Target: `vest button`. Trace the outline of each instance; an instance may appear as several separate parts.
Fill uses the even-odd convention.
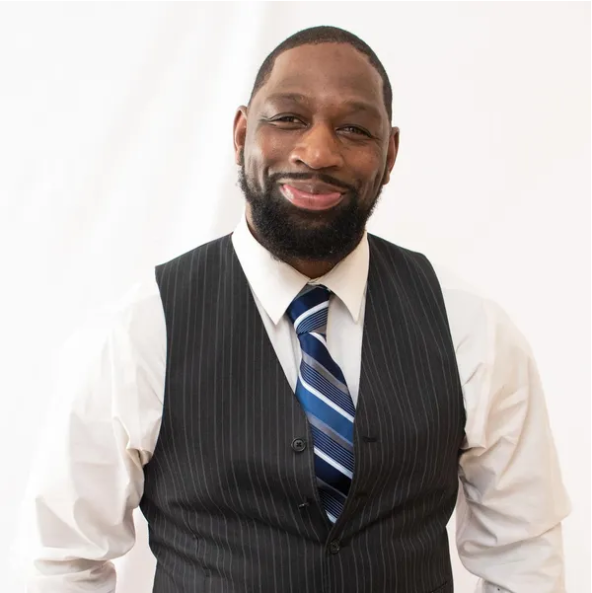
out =
[[[337,554],[340,550],[340,545],[338,541],[331,541],[329,545],[329,550],[331,554]]]
[[[378,441],[378,438],[374,436],[373,436],[366,435],[362,436],[363,441],[369,443],[373,443]]]
[[[307,445],[306,440],[301,438],[295,438],[292,442],[291,446],[294,451],[297,452],[302,452],[306,449]]]

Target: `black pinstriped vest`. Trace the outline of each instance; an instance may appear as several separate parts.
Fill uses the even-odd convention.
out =
[[[359,394],[354,426],[355,468],[353,481],[343,514],[333,527],[320,506],[314,473],[312,442],[306,416],[289,385],[266,332],[229,236],[224,236],[156,268],[166,318],[168,351],[163,421],[154,456],[145,469],[145,489],[141,507],[149,523],[150,545],[157,561],[154,589],[155,593],[419,593],[452,593],[453,587],[446,526],[455,506],[458,486],[458,454],[464,434],[465,413],[457,365],[441,290],[433,269],[425,257],[369,235],[370,255]]]

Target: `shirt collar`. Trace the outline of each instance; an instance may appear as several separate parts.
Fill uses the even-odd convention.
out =
[[[331,270],[320,278],[310,279],[286,263],[276,259],[254,238],[243,215],[232,236],[233,246],[248,281],[255,295],[274,324],[278,323],[293,300],[308,283],[324,285],[334,293],[346,306],[354,321],[358,321],[366,288],[369,264],[369,249],[366,231],[357,247]]]

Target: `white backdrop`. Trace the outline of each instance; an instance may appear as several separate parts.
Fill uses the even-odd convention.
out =
[[[563,470],[575,511],[565,524],[568,588],[573,592],[590,591],[590,372],[590,3],[395,2],[391,3],[135,3],[4,3],[0,5],[0,253],[2,269],[0,372],[2,377],[0,435],[3,469],[0,484],[0,590],[18,591],[21,582],[8,553],[17,525],[17,512],[51,394],[51,370],[59,347],[80,322],[106,301],[117,297],[142,270],[233,229],[243,207],[232,156],[232,122],[236,106],[246,101],[258,65],[276,44],[300,28],[321,24],[341,25],[365,39],[382,59],[394,86],[394,123],[401,128],[401,148],[393,176],[369,229],[399,244],[422,251],[502,304],[531,342],[538,359]],[[138,516],[138,545],[119,563],[121,593],[149,592],[154,562],[147,548],[145,524]],[[459,593],[471,592],[474,581],[453,555]]]

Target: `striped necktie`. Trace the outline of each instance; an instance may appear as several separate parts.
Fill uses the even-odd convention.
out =
[[[335,523],[342,511],[349,491],[354,469],[353,440],[353,425],[355,410],[343,373],[329,353],[326,340],[326,330],[330,292],[325,286],[308,286],[309,290],[299,295],[288,308],[288,315],[294,325],[301,347],[302,356],[295,393],[304,409],[310,424],[313,437],[315,468],[321,501],[331,522]]]

